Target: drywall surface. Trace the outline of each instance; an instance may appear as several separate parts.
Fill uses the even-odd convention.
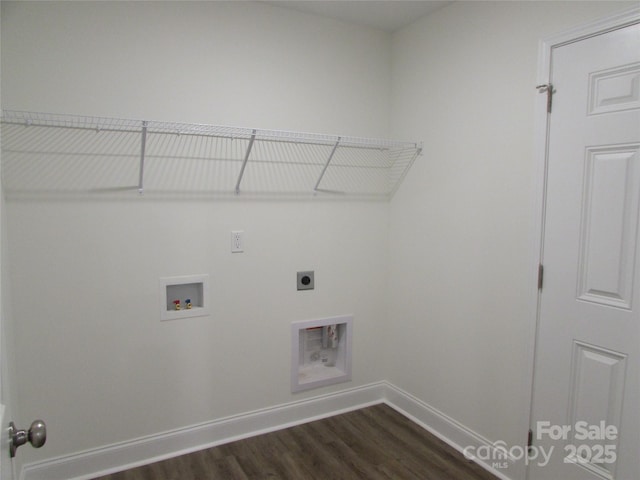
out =
[[[254,2],[66,2],[2,2],[3,14],[2,60],[7,67],[3,72],[3,108],[143,119],[376,137],[388,135],[389,67],[389,37],[381,32]]]
[[[392,202],[390,214],[390,318],[403,326],[388,330],[386,374],[389,380],[492,442],[501,440],[520,447],[527,439],[530,378],[527,372],[531,351],[535,277],[532,271],[536,166],[532,154],[539,39],[633,6],[629,3],[597,2],[455,2],[393,35],[392,129],[424,140],[424,156],[416,163]]]
[[[385,301],[388,242],[388,204],[276,199],[259,202],[245,199],[161,198],[137,193],[59,198],[52,196],[6,202],[15,347],[22,355],[17,367],[16,394],[20,401],[19,425],[41,417],[47,422],[50,438],[45,449],[20,451],[20,461],[25,463],[56,457],[379,380],[378,333],[386,317]],[[247,2],[2,2],[2,104],[8,109],[206,123],[367,136],[388,136],[391,45],[387,34],[266,5]],[[290,394],[290,322],[354,313],[353,382],[295,395]],[[160,322],[158,278],[191,274],[210,274],[210,316]],[[296,291],[296,271],[315,270],[315,291]],[[231,254],[231,230],[244,230],[244,253]]]

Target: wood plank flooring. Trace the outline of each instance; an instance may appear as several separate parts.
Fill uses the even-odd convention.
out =
[[[93,480],[235,480],[258,479],[315,480],[390,480],[496,480],[498,479],[440,440],[389,407],[382,404],[239,441],[102,477]]]

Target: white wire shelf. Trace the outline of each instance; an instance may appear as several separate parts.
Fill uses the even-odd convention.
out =
[[[136,190],[140,192],[179,193],[332,195],[387,199],[392,196],[421,150],[421,144],[379,139],[208,125],[149,121],[3,110],[1,120],[3,186],[7,194],[55,194],[111,192]]]

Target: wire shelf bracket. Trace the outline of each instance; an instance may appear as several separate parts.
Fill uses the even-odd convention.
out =
[[[236,184],[235,189],[236,194],[240,194],[240,186],[245,170],[248,160],[252,150],[256,135],[256,129],[253,129],[251,137],[244,158],[240,171]]]
[[[336,152],[339,146],[341,139],[339,136],[338,139],[333,147],[333,148],[319,177],[314,187],[314,192],[318,192],[318,190],[320,183],[328,168],[330,163]]]
[[[139,173],[138,192],[143,195],[144,192],[144,169],[145,157],[146,141],[148,124],[147,120],[142,122],[141,137],[141,147],[140,162]]]

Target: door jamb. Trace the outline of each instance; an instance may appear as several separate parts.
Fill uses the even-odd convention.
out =
[[[549,115],[547,111],[547,96],[535,93],[534,147],[535,175],[534,222],[532,241],[532,259],[530,267],[531,284],[530,299],[530,320],[527,374],[530,379],[530,385],[528,398],[529,408],[529,427],[533,430],[533,402],[535,371],[534,367],[535,363],[536,347],[538,339],[538,330],[540,302],[540,291],[538,285],[539,266],[543,263],[543,249],[548,151]],[[535,85],[541,85],[550,83],[552,53],[555,48],[638,23],[640,23],[640,7],[634,7],[602,19],[541,39],[539,43],[538,56],[537,81]]]

